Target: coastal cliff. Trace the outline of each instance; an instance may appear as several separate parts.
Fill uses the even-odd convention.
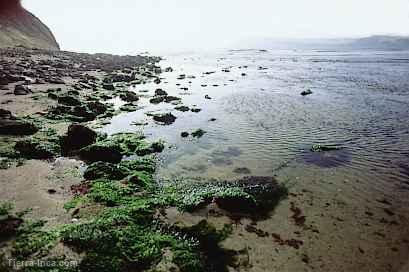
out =
[[[0,48],[20,46],[31,48],[36,48],[54,50],[59,50],[59,46],[54,36],[48,27],[44,24],[34,15],[23,8],[19,0],[0,0]]]

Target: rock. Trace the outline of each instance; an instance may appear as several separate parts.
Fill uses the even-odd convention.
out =
[[[212,99],[209,95],[205,95],[205,99],[210,99],[208,100]]]
[[[199,129],[197,130],[193,132],[192,131],[192,136],[196,138],[200,138],[207,132],[201,129]]]
[[[37,159],[41,160],[50,159],[58,155],[60,151],[60,146],[53,142],[43,141],[39,139],[33,138],[34,139],[29,139],[18,141],[15,145],[14,149],[19,152],[22,157],[29,159]]]
[[[121,99],[127,102],[135,102],[139,100],[139,99],[138,95],[133,92],[127,91],[123,93],[120,96]]]
[[[199,108],[193,108],[192,107],[191,112],[196,113],[198,113],[202,110]]]
[[[160,84],[161,82],[162,81],[158,78],[156,78],[153,82],[156,84]]]
[[[303,91],[302,90],[301,95],[304,96],[309,95],[314,93],[309,89],[307,90]]]
[[[186,112],[190,110],[190,108],[186,106],[177,106],[179,107],[175,107],[175,109],[182,112]]]
[[[3,109],[0,108],[0,119],[9,119],[13,118],[13,117],[10,111]]]
[[[23,222],[23,220],[22,219],[11,216],[7,216],[3,218],[0,217],[0,241],[3,241],[1,240],[6,239],[16,234],[19,227]]]
[[[153,120],[157,122],[161,123],[165,125],[169,125],[173,123],[174,123],[177,118],[171,113],[167,113],[165,114],[161,114],[153,115]]]
[[[165,102],[168,103],[175,101],[180,101],[181,99],[181,98],[173,96],[165,96]]]
[[[100,162],[98,161],[104,162],[115,163],[113,164],[119,163],[122,159],[122,155],[119,148],[115,146],[106,145],[97,143],[92,145],[91,145],[81,149],[79,152],[80,158],[86,161],[91,162]]]
[[[181,135],[182,138],[185,138],[189,136],[189,133],[187,132],[182,132]]]
[[[249,174],[251,173],[250,169],[249,169],[246,167],[238,167],[240,168],[236,168],[232,171],[235,173],[240,174]]]
[[[212,118],[208,120],[211,122],[213,122],[217,120],[216,118]]]
[[[82,104],[82,102],[77,98],[73,96],[68,95],[64,95],[57,98],[58,103],[61,104],[69,106],[77,106]],[[49,96],[51,99],[53,97],[50,97],[50,94],[53,94],[51,93],[49,93]]]
[[[115,89],[114,85],[110,83],[104,83],[102,87],[103,87],[103,89],[111,91],[114,91]]]
[[[26,95],[32,93],[31,89],[26,85],[16,85],[14,90],[14,94],[17,95]]]
[[[243,76],[243,77],[248,75],[246,73],[242,73],[241,76]]]
[[[11,112],[10,112],[6,110],[0,109],[0,134],[3,135],[30,135],[34,134],[39,130],[37,126],[30,122],[25,121],[19,119],[12,116]]]
[[[111,82],[129,82],[133,80],[133,79],[130,75],[123,73],[119,73],[114,75],[111,77]]]
[[[139,107],[138,106],[131,103],[128,103],[120,107],[120,110],[126,112],[133,112],[139,109]]]
[[[173,68],[171,67],[167,67],[167,69],[166,67],[164,71],[167,72],[173,72]]]
[[[161,89],[156,89],[155,92],[155,96],[167,96],[168,94],[167,92]]]
[[[119,180],[124,178],[130,174],[129,170],[123,167],[120,167],[114,164],[106,162],[95,162],[88,166],[84,173],[84,178],[87,180],[106,179]]]
[[[47,83],[56,84],[65,84],[64,80],[60,79],[62,78],[53,77],[51,79],[50,77],[47,81],[49,82]]]
[[[278,183],[273,177],[264,177],[252,176],[243,178],[234,182],[233,185],[244,192],[240,193],[233,191],[226,193],[216,198],[215,201],[219,207],[230,212],[235,213],[247,214],[254,216],[268,213],[270,211],[275,207],[282,198],[286,197],[288,193],[286,188]]]
[[[68,128],[68,130],[67,135],[62,138],[62,144],[63,152],[64,154],[68,153],[73,150],[78,150],[85,147],[95,143],[96,142],[97,134],[96,132],[85,126],[78,124],[71,124]]]
[[[159,96],[155,97],[151,99],[150,98],[150,103],[154,104],[158,104],[164,102],[165,98],[165,96]]]
[[[319,144],[316,144],[312,145],[312,146],[310,150],[313,152],[321,152],[334,151],[339,150],[342,148],[335,146],[327,146]]]

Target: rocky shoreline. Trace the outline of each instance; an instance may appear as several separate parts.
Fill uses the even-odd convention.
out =
[[[230,236],[232,225],[227,223],[217,228],[208,222],[204,215],[199,222],[188,226],[179,226],[167,218],[167,211],[177,210],[183,214],[207,209],[219,215],[223,214],[235,220],[245,217],[255,221],[269,214],[281,199],[287,197],[287,189],[271,177],[249,177],[230,182],[208,182],[189,180],[179,180],[165,183],[155,180],[155,154],[162,152],[167,144],[161,141],[149,142],[140,133],[121,133],[108,136],[94,130],[119,113],[138,110],[139,94],[129,91],[129,87],[160,81],[161,68],[157,64],[161,58],[144,56],[117,56],[102,54],[95,55],[18,48],[14,49],[1,49],[0,72],[0,131],[1,185],[4,190],[1,195],[0,217],[1,269],[24,271],[45,271],[38,267],[10,267],[8,260],[26,261],[35,260],[76,263],[74,267],[57,266],[54,271],[223,271],[248,265],[242,260],[243,251],[223,248],[220,243]],[[149,103],[180,103],[180,98],[169,95],[158,88]],[[173,123],[177,118],[170,113],[150,114],[155,122],[165,125]],[[118,109],[108,101],[119,98],[127,103]],[[191,133],[193,137],[202,137],[206,132],[200,129]],[[298,242],[281,240],[277,237],[280,242],[292,245]],[[249,232],[261,233],[254,226]],[[200,112],[197,108],[188,109],[193,112]],[[182,136],[190,136],[186,131]]]

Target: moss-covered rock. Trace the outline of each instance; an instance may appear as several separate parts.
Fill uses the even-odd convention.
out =
[[[60,138],[54,130],[50,129],[46,129],[41,131],[35,135],[29,138],[21,140],[16,142],[14,148],[18,153],[21,156],[28,159],[49,159],[57,156],[61,154]]]
[[[80,158],[88,162],[99,162],[119,163],[122,159],[123,156],[119,147],[117,146],[108,144],[104,142],[100,143],[96,143],[94,144],[81,149],[79,153]]]
[[[126,168],[119,165],[111,164],[113,163],[103,162],[100,161],[98,162],[93,163],[89,166],[88,166],[84,173],[84,178],[88,180],[93,180],[100,179],[104,178],[112,180],[119,180],[129,175],[130,173],[129,169]]]
[[[340,150],[341,148],[337,146],[329,145],[314,144],[313,146],[312,144],[311,151],[314,152],[322,152],[333,151]]]
[[[201,129],[197,129],[197,130],[191,133],[192,136],[196,138],[201,138],[205,133],[206,135],[206,131],[205,131]]]
[[[36,133],[39,129],[35,124],[29,121],[19,118],[14,117],[9,110],[0,109],[0,135],[31,135]]]

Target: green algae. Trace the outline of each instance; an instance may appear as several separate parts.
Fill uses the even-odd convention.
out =
[[[58,237],[58,231],[46,231],[42,230],[46,222],[42,221],[35,222],[29,221],[23,223],[18,230],[18,234],[17,239],[13,241],[13,250],[12,252],[13,256],[20,260],[23,260],[35,254],[37,258],[38,257],[42,257],[47,255],[52,248],[56,245]]]

